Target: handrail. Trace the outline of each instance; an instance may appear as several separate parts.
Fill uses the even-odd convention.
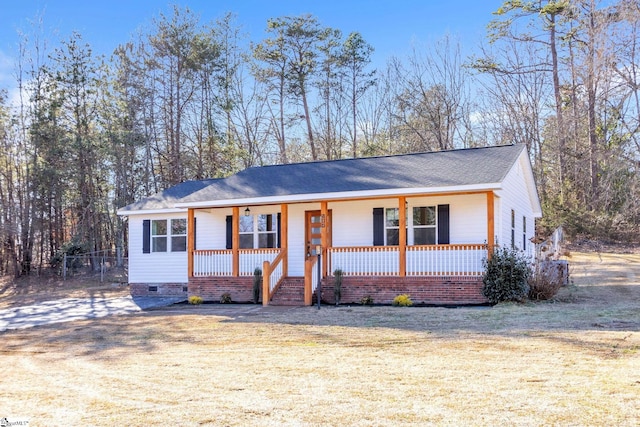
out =
[[[286,249],[280,250],[280,252],[272,262],[265,260],[263,263],[263,306],[267,306],[273,295],[284,277],[283,272],[283,261],[286,255]]]
[[[318,258],[314,256],[308,258],[305,262],[304,287],[304,304],[309,307],[312,303],[312,299],[313,293],[317,286],[317,274],[313,274],[314,272],[314,266],[316,266]]]

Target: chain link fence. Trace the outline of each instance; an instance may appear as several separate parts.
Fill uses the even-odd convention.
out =
[[[63,279],[75,277],[89,277],[93,279],[98,279],[102,282],[128,283],[128,259],[122,255],[120,250],[115,251],[101,251],[71,255],[65,255],[63,260],[62,273]]]

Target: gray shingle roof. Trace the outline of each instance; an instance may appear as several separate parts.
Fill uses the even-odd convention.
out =
[[[173,208],[175,204],[181,201],[186,197],[206,187],[220,179],[207,179],[196,181],[188,181],[181,183],[136,202],[119,209],[119,211],[157,210],[162,209],[168,209]]]
[[[171,207],[176,203],[188,203],[309,194],[437,187],[451,187],[498,183],[502,181],[525,147],[521,145],[505,145],[501,146],[377,157],[348,159],[257,167],[249,168],[227,178],[207,181],[197,181],[181,184],[149,198],[128,206],[122,210],[133,210]],[[199,185],[198,190],[191,191]]]
[[[525,147],[521,145],[504,146],[468,149],[379,157],[363,158],[257,167],[250,168],[215,183],[185,198],[182,202],[192,202],[306,194],[410,188],[441,187],[448,187],[501,182]]]

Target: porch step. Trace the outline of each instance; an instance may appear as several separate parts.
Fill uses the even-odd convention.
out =
[[[271,300],[270,305],[279,306],[300,306],[304,305],[304,277],[285,277]]]

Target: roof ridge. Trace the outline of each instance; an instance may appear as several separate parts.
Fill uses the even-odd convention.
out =
[[[390,158],[405,157],[421,155],[466,151],[487,149],[505,147],[520,145],[525,145],[523,144],[512,143],[510,144],[504,144],[488,146],[469,147],[459,148],[454,148],[443,150],[392,154],[371,156],[367,157],[355,157],[327,160],[320,160],[304,161],[289,163],[281,163],[266,165],[258,165],[249,167],[240,172],[246,171],[247,170],[260,168],[260,169],[283,166],[288,166],[318,164],[361,160]]]

